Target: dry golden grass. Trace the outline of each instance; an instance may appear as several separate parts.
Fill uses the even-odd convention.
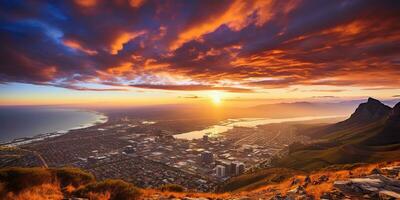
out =
[[[109,200],[111,196],[111,194],[107,192],[105,193],[94,193],[90,192],[88,196],[88,199],[93,200]]]
[[[312,182],[305,187],[306,194],[314,196],[317,200],[325,192],[330,192],[333,188],[333,183],[339,180],[343,180],[354,177],[361,177],[370,174],[373,169],[377,168],[395,166],[400,166],[400,161],[396,161],[394,162],[388,162],[368,164],[362,165],[353,169],[339,170],[324,170],[313,172],[309,175],[311,181]],[[246,192],[237,193],[241,195],[252,196],[255,194],[259,194],[261,193],[267,196],[276,193],[287,194],[288,191],[295,188],[299,186],[304,186],[304,183],[306,176],[300,175],[301,176],[296,176],[280,183],[276,184],[270,184],[254,190]],[[329,179],[319,184],[311,184],[315,181],[318,181],[321,176],[325,176]],[[296,184],[292,185],[292,181],[295,179],[299,180]]]
[[[156,194],[160,197],[173,197],[177,198],[188,197],[199,197],[212,198],[216,199],[218,198],[222,199],[242,196],[257,197],[267,196],[271,196],[277,193],[285,195],[287,194],[289,190],[293,189],[299,186],[304,186],[306,175],[298,175],[293,177],[276,184],[269,184],[254,190],[248,191],[243,191],[231,193],[223,193],[219,194],[211,193],[184,193],[166,192],[162,192],[158,190],[152,189],[147,189],[143,190],[143,194],[142,198],[150,197],[154,197]],[[333,188],[333,183],[338,180],[342,180],[354,177],[361,177],[370,174],[372,170],[378,167],[386,167],[391,166],[400,165],[400,161],[398,162],[369,164],[361,165],[357,167],[350,169],[322,170],[313,172],[307,175],[310,177],[311,183],[307,184],[304,189],[308,195],[314,196],[314,198],[319,199],[321,195],[325,192],[330,192]],[[321,176],[325,176],[329,179],[318,184],[312,184],[313,182],[318,181]],[[297,179],[297,183],[292,185],[293,179]]]
[[[157,196],[162,197],[172,197],[176,198],[191,197],[197,197],[212,198],[216,199],[217,198],[227,198],[231,196],[231,194],[227,193],[210,193],[190,192],[186,192],[184,193],[178,192],[162,191],[154,189],[143,189],[141,198],[153,197],[157,195]]]
[[[63,195],[61,191],[59,186],[56,184],[42,184],[44,185],[36,186],[23,190],[17,194],[15,194],[12,192],[5,194],[4,200],[58,200],[63,199]]]

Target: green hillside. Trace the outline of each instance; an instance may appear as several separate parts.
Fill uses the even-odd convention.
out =
[[[384,105],[375,101],[368,103],[361,104],[350,118],[340,123],[329,126],[324,129],[318,130],[318,134],[313,133],[319,139],[327,142],[321,142],[308,145],[294,144],[291,145],[289,154],[275,163],[276,166],[308,171],[314,170],[336,164],[343,164],[361,162],[375,162],[400,159],[400,145],[399,141],[400,135],[398,120],[399,115],[393,112],[380,112],[382,108],[387,109]],[[369,116],[373,116],[375,120],[367,120]],[[367,114],[365,114],[365,109],[369,109]],[[377,116],[378,111],[383,114]]]

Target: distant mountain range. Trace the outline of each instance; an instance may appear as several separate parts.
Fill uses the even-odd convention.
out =
[[[248,108],[254,112],[259,113],[261,112],[268,116],[275,117],[307,116],[314,115],[341,115],[345,114],[350,113],[360,104],[361,104],[366,100],[348,100],[350,101],[332,102],[306,102],[308,101],[285,103],[263,104],[255,106]],[[396,104],[400,100],[387,100],[382,103],[392,106]],[[372,102],[373,98],[370,98]]]
[[[303,133],[319,141],[308,145],[298,144],[293,144],[288,155],[276,163],[277,166],[286,167],[302,170],[312,170],[335,164],[341,164],[361,162],[375,162],[400,159],[400,102],[392,108],[373,98],[369,98],[366,103],[361,103],[349,118],[341,122],[334,124],[325,126]]]

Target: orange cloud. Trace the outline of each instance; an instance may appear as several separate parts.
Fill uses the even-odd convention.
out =
[[[400,31],[398,9],[390,3],[377,3],[358,1],[348,4],[333,1],[328,3],[296,0],[283,1],[255,0],[234,0],[226,2],[198,3],[191,1],[173,2],[115,1],[89,0],[83,1],[73,0],[74,6],[69,1],[56,4],[38,3],[45,13],[60,10],[56,17],[50,19],[45,15],[24,15],[12,10],[4,23],[11,26],[0,39],[1,43],[0,52],[5,59],[0,59],[1,72],[0,82],[55,83],[65,80],[65,85],[80,82],[96,82],[117,84],[140,83],[149,88],[192,90],[208,89],[215,90],[218,86],[247,87],[258,89],[298,86],[341,86],[379,88],[400,86],[399,55]],[[59,45],[59,35],[64,35],[63,45]],[[164,84],[169,86],[148,85],[144,84]],[[21,19],[30,23],[16,23]],[[101,56],[82,56],[83,54],[92,55],[101,54]],[[22,32],[24,37],[18,37]],[[183,87],[178,85],[190,85]]]
[[[130,0],[129,2],[132,7],[137,8],[141,7],[145,2],[147,0]]]
[[[138,32],[124,32],[119,35],[112,43],[110,47],[110,53],[114,55],[116,55],[118,52],[119,51],[123,49],[123,45],[141,35],[145,33],[145,31],[140,31]]]
[[[169,64],[165,63],[159,63],[154,59],[147,59],[144,63],[144,69],[147,70],[161,70],[169,66]]]
[[[170,49],[174,50],[178,48],[183,44],[187,42],[192,40],[199,39],[205,34],[213,32],[219,27],[224,24],[233,30],[238,31],[248,25],[252,21],[249,21],[248,17],[255,12],[257,14],[256,25],[262,25],[270,19],[272,15],[271,13],[272,1],[268,0],[258,1],[247,1],[235,0],[229,7],[225,12],[215,18],[209,18],[209,20],[204,21],[200,24],[195,24],[178,35],[178,38],[170,45]]]
[[[122,75],[128,72],[131,72],[132,70],[132,64],[130,63],[123,63],[122,65],[114,67],[112,67],[108,69],[107,70],[108,73],[115,75]]]
[[[51,66],[46,68],[45,68],[40,71],[42,72],[40,72],[42,76],[48,77],[48,79],[51,79],[55,77],[53,76],[55,76],[57,72],[57,68],[55,66]]]
[[[85,53],[89,55],[96,55],[98,52],[97,51],[82,47],[82,46],[79,42],[71,40],[63,40],[63,43],[64,45],[74,49],[76,49]]]
[[[196,84],[198,85],[171,85],[151,84],[137,84],[133,85],[129,86],[140,88],[147,89],[166,90],[185,91],[208,91],[206,90],[222,91],[236,93],[246,93],[253,92],[253,90],[247,88],[233,87],[218,86],[206,85]]]
[[[216,56],[221,54],[221,51],[219,50],[217,50],[213,48],[211,48],[211,49],[204,53],[200,52],[198,56],[193,60],[200,60],[208,56]]]
[[[96,5],[97,4],[97,0],[74,0],[75,3],[80,6],[85,7],[92,7]]]

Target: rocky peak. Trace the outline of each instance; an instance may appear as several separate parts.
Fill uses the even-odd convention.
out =
[[[361,122],[368,122],[381,119],[388,116],[390,113],[392,109],[388,106],[385,105],[378,100],[375,99],[370,97],[365,103],[361,103],[356,110],[351,116],[349,120],[353,120]]]
[[[369,97],[367,101],[367,103],[374,104],[382,104],[380,101],[371,97]]]

